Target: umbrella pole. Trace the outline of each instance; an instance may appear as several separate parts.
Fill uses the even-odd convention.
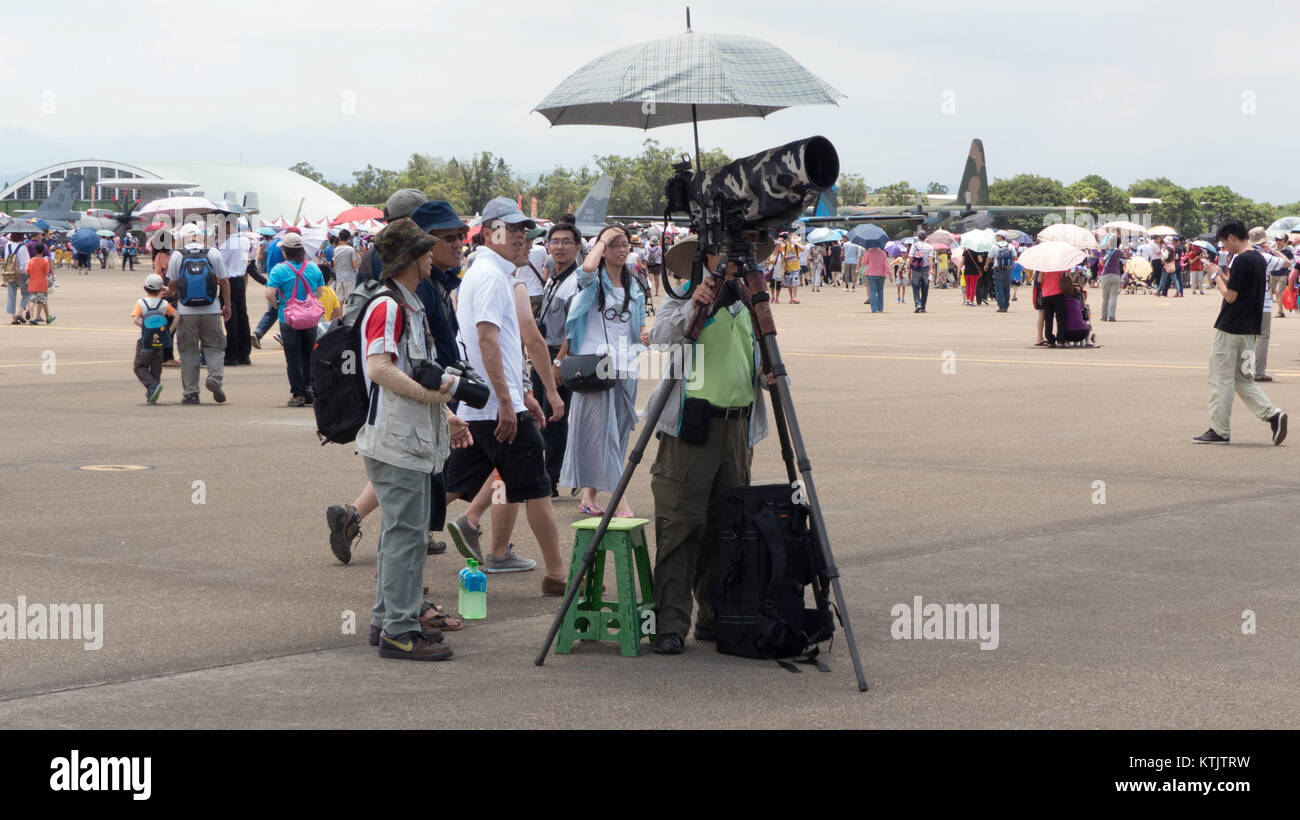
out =
[[[691,108],[692,112],[692,121],[694,136],[694,143],[696,159],[696,165],[697,173],[701,171],[701,159],[700,146],[698,132],[698,125],[696,113],[696,105],[692,104]]]

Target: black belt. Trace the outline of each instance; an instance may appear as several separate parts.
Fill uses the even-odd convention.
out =
[[[730,419],[747,419],[750,417],[752,405],[748,405],[741,407],[719,407],[710,405],[709,411],[711,417]]]

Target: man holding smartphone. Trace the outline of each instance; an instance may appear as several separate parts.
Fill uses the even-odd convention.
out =
[[[1223,299],[1212,342],[1209,373],[1211,395],[1209,407],[1211,427],[1193,440],[1199,443],[1228,444],[1230,437],[1229,423],[1234,390],[1257,417],[1269,423],[1274,445],[1281,444],[1287,433],[1287,414],[1272,405],[1255,381],[1255,344],[1260,333],[1267,273],[1265,260],[1249,243],[1247,229],[1240,220],[1231,220],[1219,228],[1217,236],[1230,256],[1227,274],[1217,265],[1207,260],[1205,264],[1211,285],[1217,288]]]

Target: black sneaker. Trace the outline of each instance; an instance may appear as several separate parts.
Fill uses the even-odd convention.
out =
[[[344,564],[349,563],[352,556],[352,546],[361,535],[360,526],[360,520],[357,510],[351,505],[331,505],[327,510],[327,522],[330,532],[330,547],[336,558]]]
[[[397,636],[391,636],[380,631],[378,653],[380,657],[422,661],[441,661],[450,659],[453,654],[451,648],[442,642],[433,642],[421,632],[413,631]]]
[[[1273,441],[1274,445],[1279,445],[1285,440],[1287,433],[1287,413],[1280,411],[1268,420],[1273,433]]]
[[[716,641],[716,629],[712,627],[702,626],[697,625],[694,630],[693,637],[699,641],[712,642]]]
[[[682,654],[684,647],[684,643],[682,637],[674,633],[658,634],[652,645],[652,651],[657,654],[677,655]]]
[[[422,631],[425,639],[432,643],[440,643],[445,639],[440,630],[432,629],[427,629]],[[369,633],[368,642],[370,646],[378,647],[380,642],[381,628],[372,624],[369,628]]]
[[[214,398],[217,403],[224,403],[226,399],[226,395],[223,390],[221,382],[210,375],[205,382],[205,387],[212,392]]]
[[[305,406],[314,406],[314,392],[309,391],[304,394],[303,399]]]
[[[429,537],[426,555],[439,555],[444,554],[447,550],[447,542],[434,538],[434,532],[429,532]]]
[[[188,394],[183,396],[181,404],[186,405],[198,405],[200,402],[198,394]]]
[[[1209,428],[1206,432],[1199,436],[1193,438],[1193,441],[1200,443],[1215,444],[1228,444],[1231,437],[1220,436],[1213,428]]]

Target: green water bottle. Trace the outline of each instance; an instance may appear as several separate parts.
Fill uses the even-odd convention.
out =
[[[478,564],[475,559],[471,558],[467,560],[467,566],[459,572],[458,608],[460,617],[467,620],[474,619],[484,619],[486,615],[486,575],[478,569]]]

